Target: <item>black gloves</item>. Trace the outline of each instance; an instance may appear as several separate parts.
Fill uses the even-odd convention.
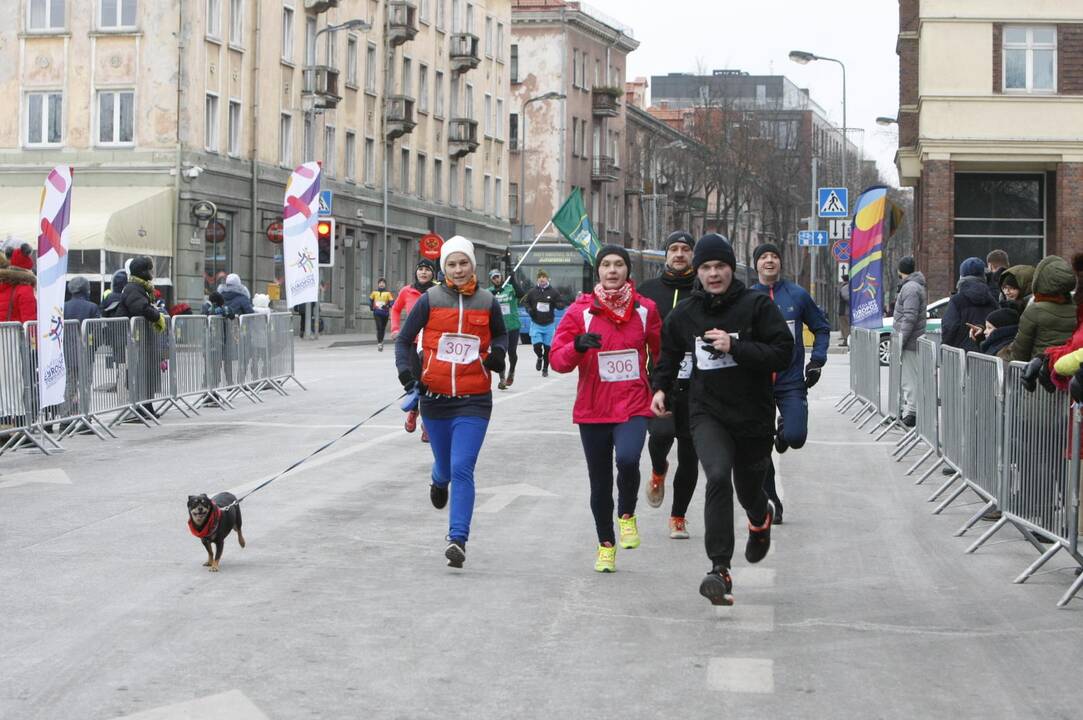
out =
[[[418,386],[418,382],[412,371],[407,369],[400,372],[398,376],[399,381],[406,392],[410,392]]]
[[[1072,400],[1078,403],[1083,401],[1083,368],[1081,368],[1072,378],[1069,385],[1069,392]]]
[[[587,332],[576,336],[574,342],[574,347],[577,352],[584,353],[591,349],[601,348],[601,336],[596,333],[591,333]]]
[[[505,352],[502,348],[496,347],[492,347],[488,356],[483,362],[483,366],[491,372],[498,373],[502,373],[505,369]]]
[[[1038,382],[1050,395],[1056,391],[1056,386],[1053,384],[1051,376],[1051,368],[1049,362],[1048,357],[1043,355],[1043,361],[1038,376]]]
[[[820,381],[822,368],[823,363],[816,360],[810,360],[805,369],[805,379],[806,389],[810,389]]]
[[[1021,381],[1025,389],[1029,392],[1033,393],[1036,389],[1036,384],[1043,365],[1045,361],[1044,355],[1030,360],[1021,377]]]

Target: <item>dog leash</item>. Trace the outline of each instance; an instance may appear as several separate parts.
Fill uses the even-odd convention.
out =
[[[397,403],[409,393],[403,393],[399,397],[378,409],[369,416],[351,427],[339,436],[323,445],[305,457],[299,460],[238,498],[228,505],[221,508],[223,511],[239,504],[250,495],[263,488],[292,471],[323,451],[331,447]]]

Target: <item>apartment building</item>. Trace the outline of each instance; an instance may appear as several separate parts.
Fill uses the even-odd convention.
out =
[[[897,161],[902,184],[915,188],[915,251],[919,267],[927,276],[931,298],[947,295],[953,288],[961,260],[972,255],[983,257],[994,248],[1006,249],[1013,263],[1035,263],[1045,254],[1071,255],[1083,249],[1083,136],[1079,131],[1083,108],[1083,0],[1020,3],[1003,0],[901,0],[897,51],[900,59],[899,146]]]
[[[320,160],[337,228],[333,266],[321,270],[323,313],[333,327],[355,327],[368,316],[367,295],[379,275],[395,286],[411,278],[420,236],[462,234],[477,242],[479,262],[492,262],[503,253],[509,238],[506,202],[508,155],[505,133],[511,17],[510,0],[171,0],[21,0],[0,6],[0,56],[12,81],[0,86],[0,98],[17,110],[0,121],[0,236],[36,237],[37,196],[46,169],[61,162],[75,167],[70,271],[105,281],[133,253],[154,255],[160,280],[175,301],[199,302],[221,272],[237,272],[255,292],[273,291],[281,276],[281,204],[290,170],[303,161]]]

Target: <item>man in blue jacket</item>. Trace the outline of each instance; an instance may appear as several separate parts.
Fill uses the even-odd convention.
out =
[[[782,313],[795,339],[792,361],[786,370],[774,377],[774,399],[780,415],[775,443],[776,450],[781,454],[791,447],[799,449],[806,443],[808,429],[807,391],[819,381],[822,367],[826,362],[830,336],[830,325],[824,313],[802,287],[781,278],[781,250],[772,243],[758,245],[752,254],[759,281],[752,289],[768,293]],[[775,474],[772,462],[765,479],[765,489],[776,508],[774,523],[783,523],[783,508],[775,487]],[[816,337],[809,362],[805,366],[805,350],[803,340],[803,326],[807,326]]]

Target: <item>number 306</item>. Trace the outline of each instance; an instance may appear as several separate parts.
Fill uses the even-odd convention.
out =
[[[607,369],[610,374],[627,374],[634,371],[634,362],[629,359],[625,360],[611,360],[607,361]]]

